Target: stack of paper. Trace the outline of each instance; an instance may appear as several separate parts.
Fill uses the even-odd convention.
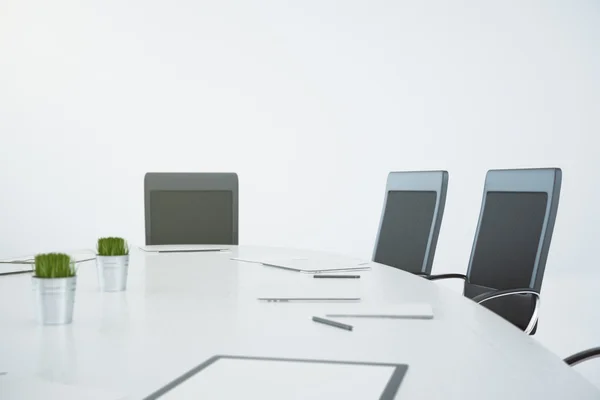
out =
[[[35,257],[36,256],[32,255],[0,260],[0,274],[11,274],[26,271],[32,271]],[[72,260],[77,264],[88,261],[95,260],[96,255],[94,250],[86,249],[82,249],[84,250],[60,251],[70,255]]]
[[[272,257],[263,257],[252,259],[232,258],[232,260],[242,261],[254,263],[259,263],[268,267],[273,267],[298,272],[314,274],[330,272],[340,272],[353,271],[368,270],[372,267],[368,266],[371,262],[357,259],[343,259],[322,257],[316,258],[294,258]]]

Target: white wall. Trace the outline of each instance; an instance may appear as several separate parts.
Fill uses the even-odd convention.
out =
[[[600,127],[600,5],[595,1],[353,1],[307,0],[290,5],[283,1],[101,0],[2,0],[0,12],[0,258],[47,250],[91,247],[98,235],[120,234],[139,244],[143,241],[143,174],[148,171],[237,171],[240,177],[240,243],[314,248],[370,257],[376,232],[387,171],[442,168],[450,171],[449,194],[434,268],[436,272],[465,270],[470,251],[486,169],[559,165],[564,172],[561,203],[546,274],[544,315],[537,338],[562,355],[600,342],[600,313],[586,301],[599,302],[596,251],[600,228],[597,144]],[[562,284],[568,280],[576,290],[586,284],[590,291],[572,299]],[[592,313],[575,320],[573,311],[585,306]]]

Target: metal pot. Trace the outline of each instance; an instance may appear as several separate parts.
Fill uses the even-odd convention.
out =
[[[106,292],[123,291],[126,289],[128,271],[129,259],[129,255],[123,256],[97,256],[96,261],[99,285],[101,290]]]
[[[76,276],[67,278],[40,278],[34,277],[32,278],[35,301],[36,316],[39,323],[46,325],[68,324],[72,322],[76,285]]]

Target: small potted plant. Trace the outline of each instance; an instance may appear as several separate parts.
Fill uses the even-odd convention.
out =
[[[114,237],[98,238],[97,249],[97,255],[96,260],[99,284],[102,291],[112,292],[113,291],[123,291],[126,289],[129,261],[129,248],[126,241],[122,238]]]
[[[47,325],[68,324],[72,322],[76,285],[76,271],[75,264],[69,255],[60,253],[49,253],[35,255],[35,273],[33,277],[33,285],[35,296],[37,318],[40,323]]]

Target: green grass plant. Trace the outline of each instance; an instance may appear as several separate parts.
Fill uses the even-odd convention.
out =
[[[98,239],[97,248],[97,254],[100,256],[124,256],[129,254],[129,248],[127,242],[123,238],[115,237],[107,237]]]
[[[76,274],[75,264],[69,255],[61,253],[48,253],[44,254],[39,254],[35,256],[35,278],[45,278],[49,279],[56,278],[66,278],[75,276]]]

